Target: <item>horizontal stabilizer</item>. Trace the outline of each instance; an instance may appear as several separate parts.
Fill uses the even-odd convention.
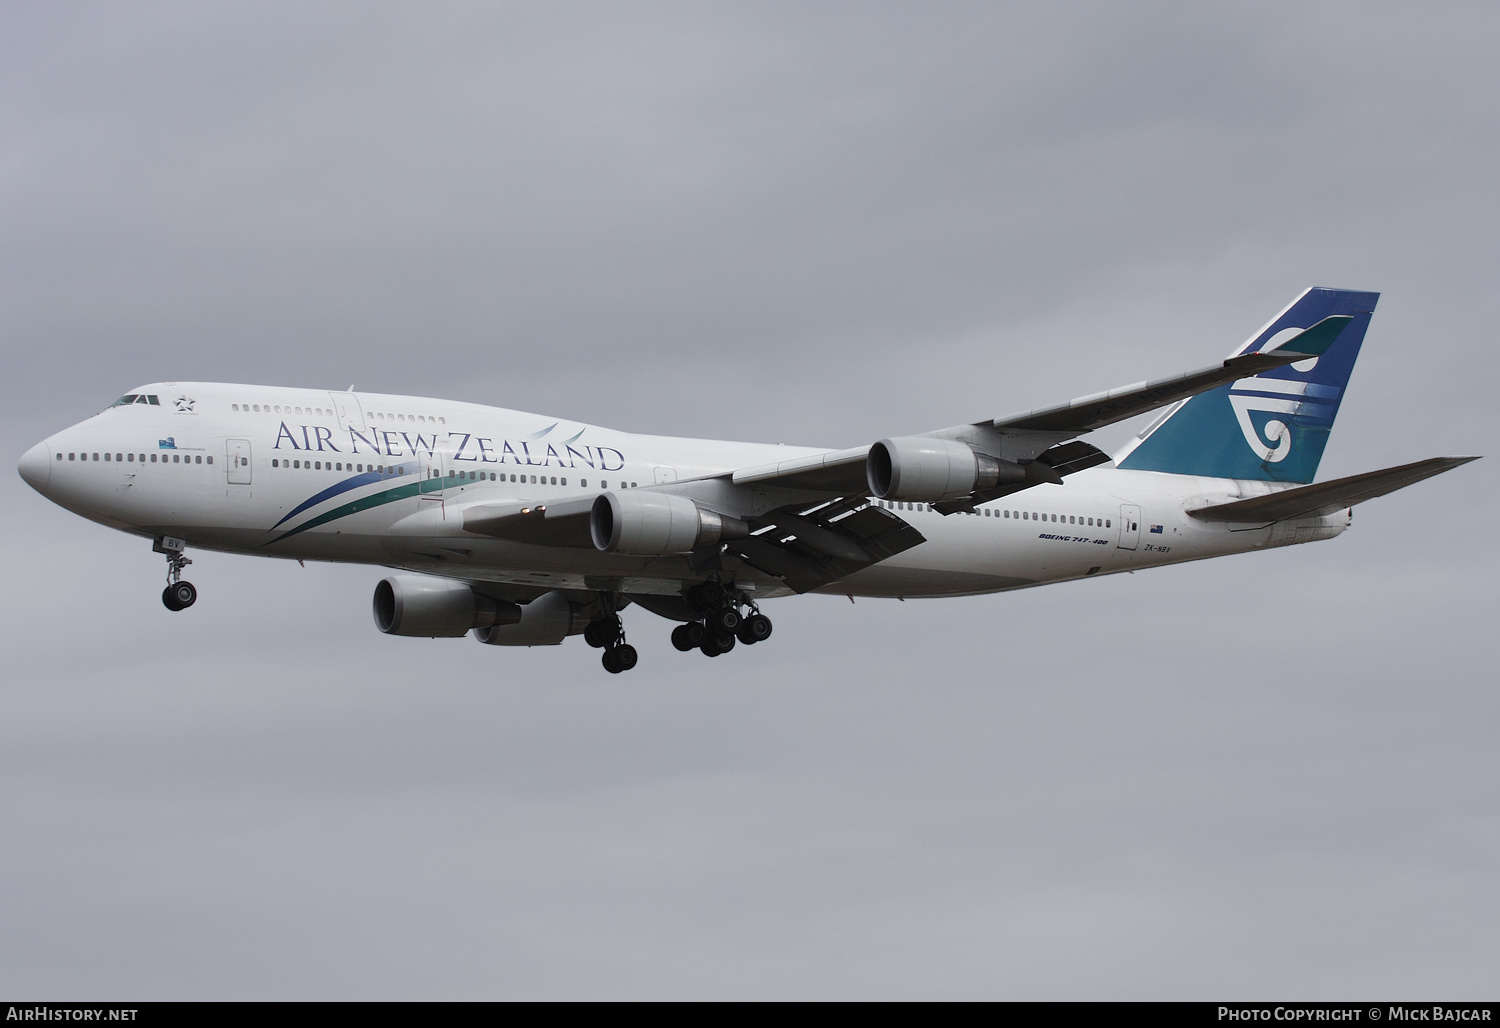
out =
[[[1447,471],[1478,458],[1473,456],[1433,458],[1405,465],[1294,488],[1265,495],[1186,511],[1189,515],[1200,520],[1213,522],[1262,523],[1323,516],[1367,500],[1387,494]]]

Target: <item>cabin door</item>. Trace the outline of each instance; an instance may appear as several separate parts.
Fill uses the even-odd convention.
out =
[[[252,481],[251,448],[250,441],[245,439],[227,439],[226,444],[227,483],[231,485],[250,485]]]
[[[1120,507],[1120,530],[1118,548],[1129,550],[1134,550],[1138,547],[1141,516],[1141,510],[1138,506],[1126,504]]]

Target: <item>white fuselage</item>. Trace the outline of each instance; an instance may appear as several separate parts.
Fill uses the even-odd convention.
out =
[[[40,443],[29,479],[50,499],[90,519],[145,537],[177,537],[194,547],[276,557],[386,565],[440,575],[544,589],[590,589],[606,579],[621,592],[676,594],[694,575],[686,556],[643,557],[517,542],[466,533],[460,511],[469,505],[517,500],[541,505],[612,490],[649,489],[680,493],[741,518],[797,501],[795,491],[733,486],[725,476],[736,470],[823,452],[815,448],[638,435],[506,409],[420,397],[205,383],[162,383],[137,390],[159,400],[112,407]],[[1330,537],[1349,525],[1349,511],[1261,528],[1197,521],[1185,510],[1267,492],[1267,483],[1118,470],[1107,464],[979,506],[977,514],[941,515],[923,504],[876,502],[913,525],[927,541],[825,587],[821,591],[856,596],[946,596],[992,592]],[[738,563],[729,571],[737,583],[763,597],[788,592],[780,580]]]

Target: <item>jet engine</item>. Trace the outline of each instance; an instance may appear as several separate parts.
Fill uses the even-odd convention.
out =
[[[377,628],[385,634],[426,637],[461,637],[472,629],[514,625],[524,618],[520,605],[480,595],[464,582],[422,575],[390,575],[376,585],[373,600],[373,612]]]
[[[965,497],[976,490],[1023,481],[1027,475],[1021,465],[976,452],[963,442],[933,437],[904,437],[881,440],[872,446],[866,462],[867,481],[873,495],[883,499],[933,502]]]
[[[594,544],[599,551],[637,555],[659,555],[688,552],[700,546],[716,543],[722,538],[744,538],[750,529],[744,522],[701,507],[690,499],[673,494],[633,490],[621,493],[605,492],[595,500],[590,517],[590,529]]]
[[[579,622],[575,607],[562,592],[554,590],[543,594],[520,608],[519,621],[474,628],[474,635],[477,640],[488,645],[527,646],[557,645],[576,630],[581,632],[586,625]]]

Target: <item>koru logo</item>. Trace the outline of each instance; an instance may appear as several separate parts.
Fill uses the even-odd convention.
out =
[[[1250,416],[1250,410],[1289,415],[1298,412],[1300,400],[1248,395],[1231,390],[1229,399],[1247,443],[1260,460],[1270,463],[1280,462],[1289,455],[1292,447],[1292,434],[1290,426],[1280,419],[1269,419],[1263,427],[1264,436],[1255,427]],[[1299,383],[1282,380],[1241,380],[1236,386],[1264,391],[1288,392],[1301,397],[1303,390]],[[1272,350],[1303,332],[1304,328],[1290,327],[1277,332],[1262,345],[1261,352]],[[1290,365],[1293,370],[1306,374],[1316,366],[1319,358],[1313,357]]]
[[[181,395],[175,401],[175,408],[177,413],[195,413],[195,400],[184,395]]]

